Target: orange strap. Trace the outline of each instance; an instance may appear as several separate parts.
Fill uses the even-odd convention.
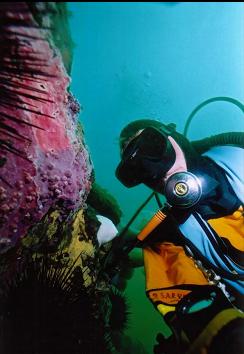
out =
[[[138,233],[137,239],[141,241],[143,241],[158,225],[165,219],[167,215],[165,214],[160,210],[158,210],[158,211],[149,221],[139,234]]]

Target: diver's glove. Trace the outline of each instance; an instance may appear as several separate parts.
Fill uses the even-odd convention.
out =
[[[121,290],[124,290],[126,286],[127,280],[131,278],[133,274],[134,269],[133,264],[130,258],[128,253],[123,251],[123,247],[127,247],[128,243],[129,242],[125,242],[118,237],[113,240],[112,246],[110,250],[104,260],[102,267],[102,273],[109,281],[112,284]]]

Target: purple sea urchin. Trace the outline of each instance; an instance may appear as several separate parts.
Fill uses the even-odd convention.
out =
[[[60,254],[60,256],[56,261],[43,257],[25,260],[15,277],[10,281],[1,284],[0,301],[0,347],[1,353],[10,354],[51,354],[70,353],[74,354],[87,353],[95,353],[98,345],[100,353],[108,353],[105,343],[103,323],[95,318],[92,293],[88,292],[83,283],[83,277],[81,269],[68,264],[64,254]]]

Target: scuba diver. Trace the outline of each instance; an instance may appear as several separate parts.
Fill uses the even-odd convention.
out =
[[[157,336],[158,343],[154,348],[154,353],[221,354],[232,352],[236,354],[244,353],[243,333],[244,325],[243,307],[244,281],[244,232],[243,217],[244,189],[243,185],[244,169],[244,133],[225,133],[201,140],[191,142],[184,136],[176,131],[174,124],[165,125],[159,121],[148,119],[142,119],[131,122],[123,129],[120,135],[121,160],[116,170],[116,176],[123,185],[130,188],[143,183],[156,193],[163,194],[166,198],[166,202],[127,249],[128,253],[135,245],[143,248],[147,295],[155,307],[163,316],[173,335],[166,339],[161,333]]]

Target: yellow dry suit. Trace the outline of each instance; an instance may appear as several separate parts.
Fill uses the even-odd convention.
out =
[[[181,241],[178,245],[169,241],[154,243],[153,247],[144,247],[144,264],[146,276],[146,291],[147,295],[159,312],[164,316],[173,315],[181,302],[196,291],[200,292],[210,286],[216,285],[227,294],[225,286],[242,297],[244,293],[244,273],[243,262],[244,238],[243,208],[241,204],[233,214],[208,220],[206,220],[197,212],[192,212],[184,222],[179,226]],[[243,182],[244,174],[244,149],[231,146],[218,146],[209,150],[204,155],[213,161],[224,171],[229,183],[240,201],[244,204]],[[243,316],[242,312],[235,309],[227,302],[220,311],[216,313],[209,323],[204,324],[205,331],[201,328],[195,337],[187,339],[193,342],[191,352],[195,354],[201,352],[201,346],[209,344],[218,330],[234,318]]]

